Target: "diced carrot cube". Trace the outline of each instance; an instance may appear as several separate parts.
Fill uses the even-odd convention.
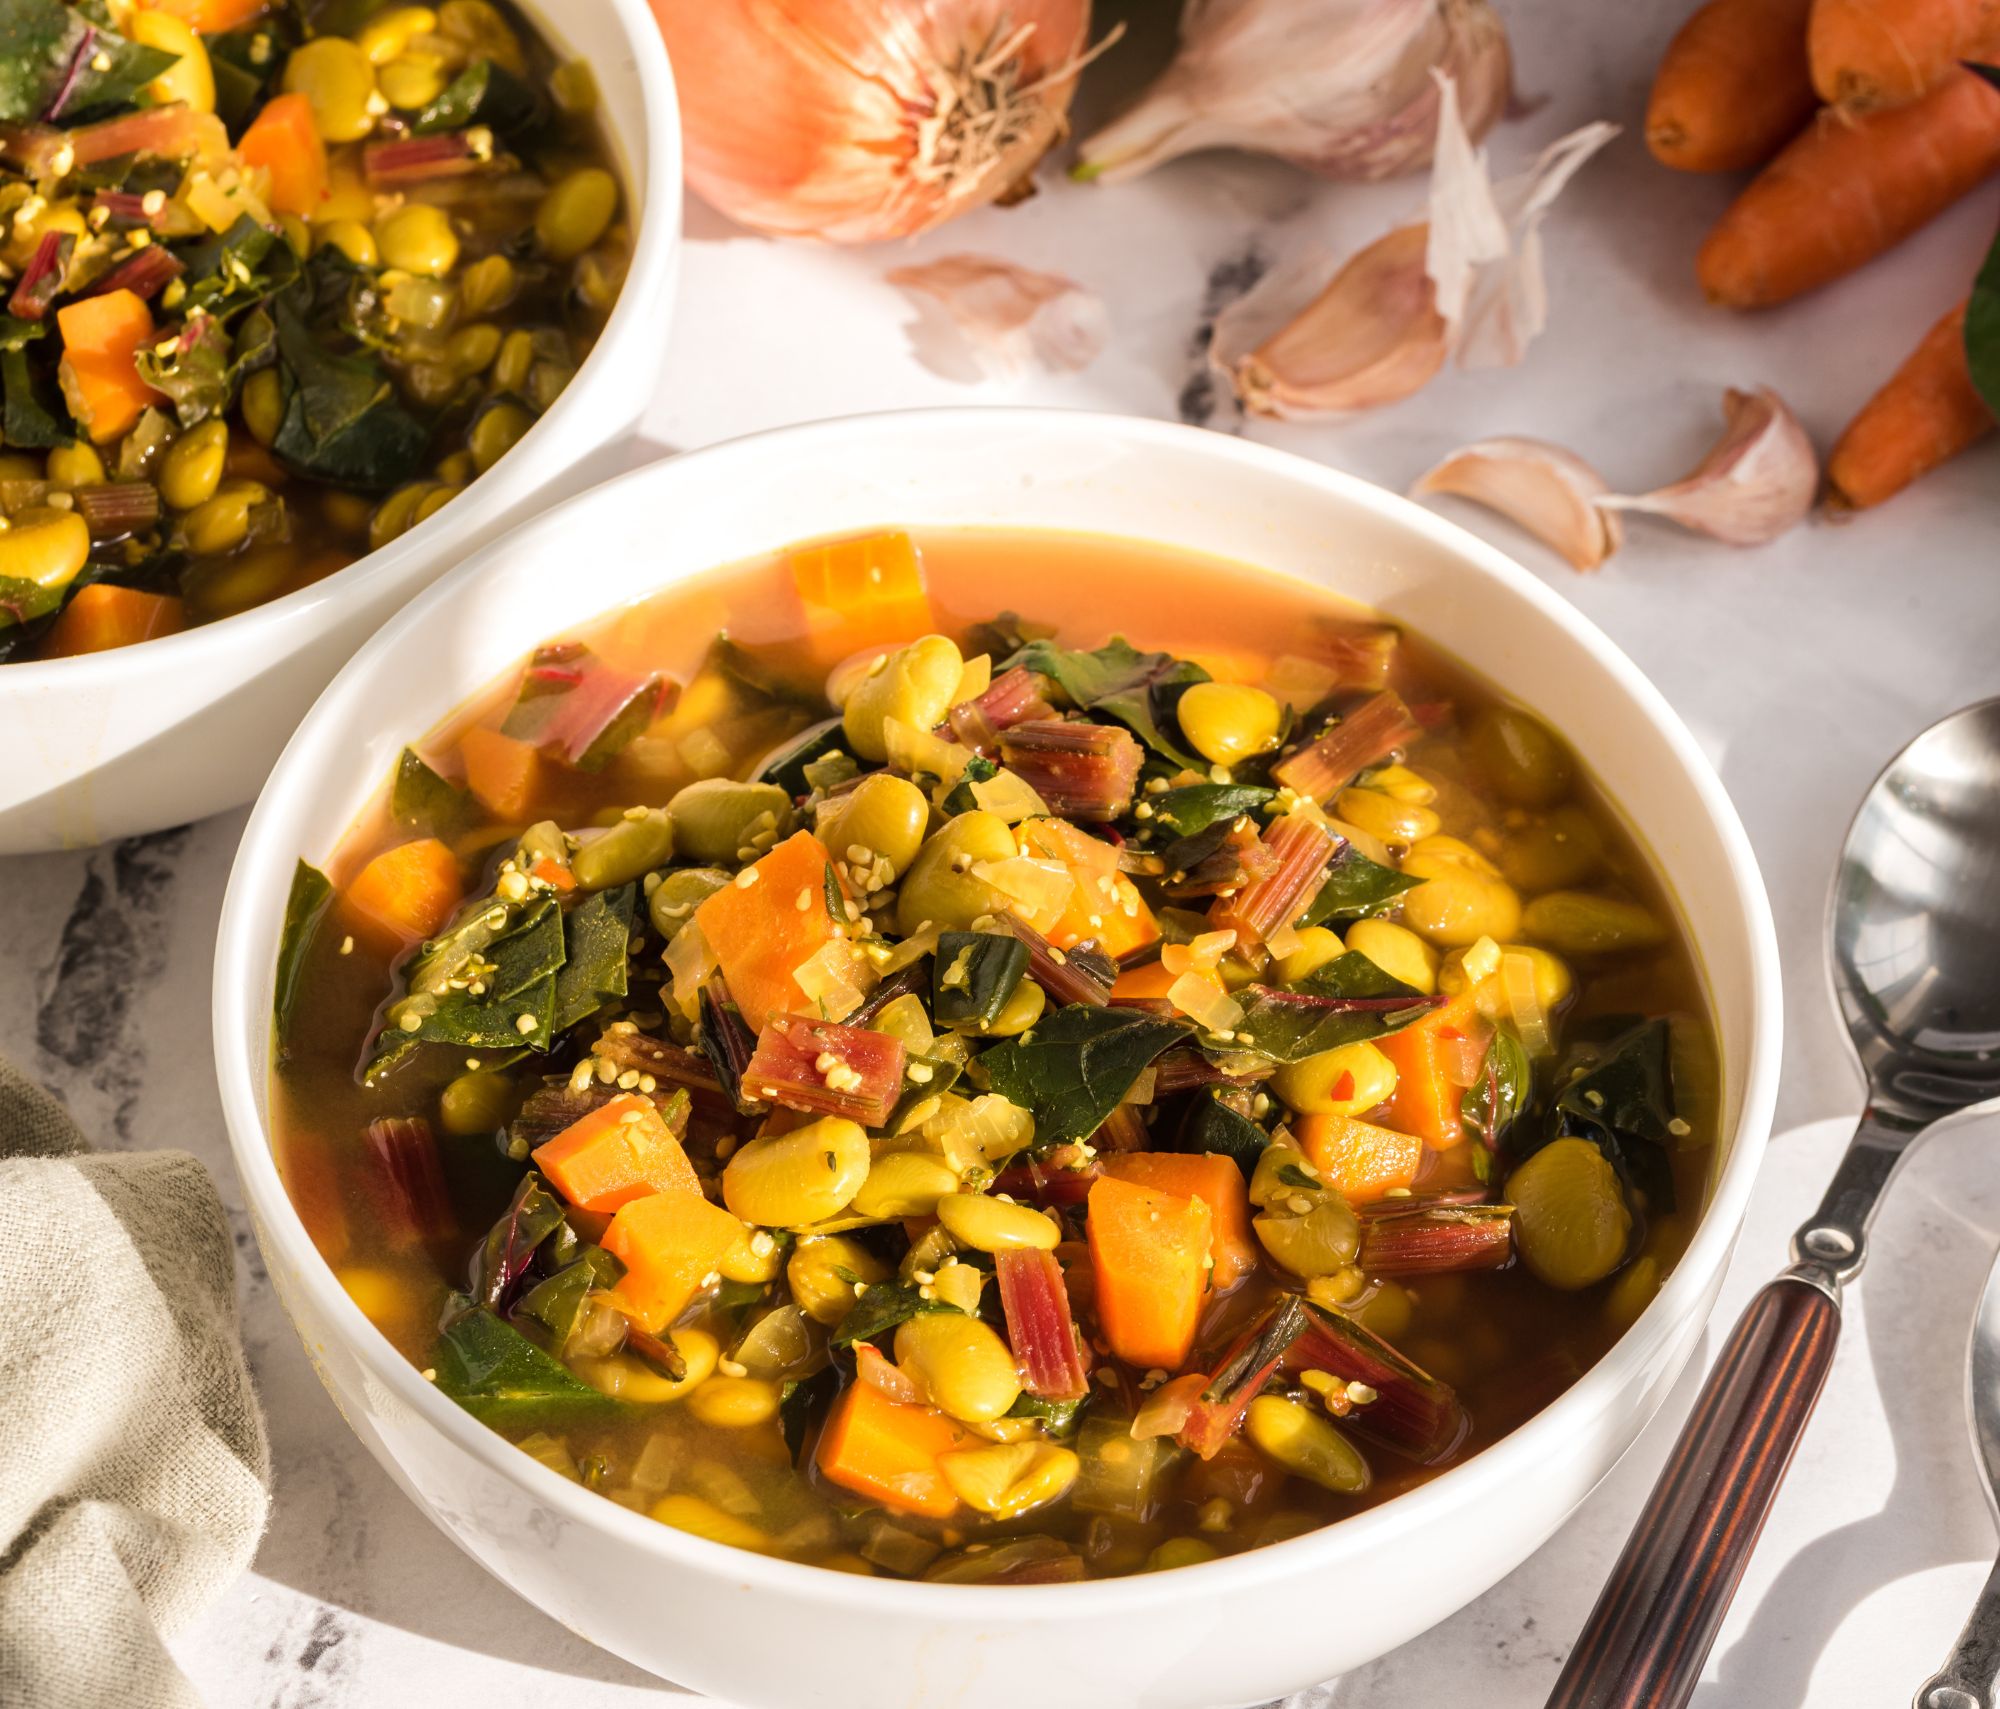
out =
[[[959,1507],[958,1498],[937,1464],[941,1454],[975,1443],[972,1435],[934,1407],[893,1402],[869,1382],[854,1381],[839,1398],[821,1433],[815,1459],[821,1474],[840,1487],[898,1511],[939,1519],[949,1518]]]
[[[351,922],[375,937],[385,933],[404,942],[426,939],[439,931],[464,896],[457,858],[436,838],[423,838],[388,849],[372,858],[347,886],[342,902]]]
[[[148,405],[166,400],[138,376],[136,354],[151,338],[155,325],[146,302],[130,290],[119,289],[69,303],[55,311],[63,347],[57,374],[72,415],[92,440],[100,444],[124,436]]]
[[[830,661],[866,647],[914,639],[935,627],[919,554],[907,532],[892,531],[796,549],[787,560],[818,655]]]
[[[1089,1189],[1087,1226],[1094,1281],[1094,1302],[1099,1325],[1113,1354],[1130,1366],[1175,1371],[1185,1362],[1192,1347],[1207,1289],[1214,1217],[1204,1200],[1174,1195],[1105,1175]]]
[[[1426,1143],[1423,1138],[1344,1115],[1307,1115],[1294,1122],[1294,1133],[1325,1184],[1353,1204],[1369,1204],[1412,1186],[1425,1159]]]
[[[67,657],[108,650],[177,632],[185,626],[185,609],[182,599],[95,582],[75,592],[40,644],[41,658]]]
[[[238,156],[247,164],[264,168],[269,175],[269,205],[277,211],[302,216],[314,214],[326,196],[328,173],[325,147],[314,124],[310,103],[305,95],[294,93],[275,96],[265,105],[237,143]],[[206,4],[216,4],[218,0],[202,0]]]
[[[215,34],[232,30],[262,14],[267,8],[268,0],[150,0],[151,8],[167,12],[182,19],[203,34]]]
[[[1093,938],[1102,951],[1116,960],[1159,940],[1158,921],[1130,878],[1119,871],[1117,848],[1060,818],[1036,818],[1024,822],[1017,833],[1024,853],[1066,866],[1076,886],[1062,914],[1044,934],[1057,948],[1066,949]]]
[[[737,876],[733,883],[705,899],[694,918],[719,962],[730,993],[749,1028],[760,1031],[771,1014],[816,1012],[795,976],[798,969],[838,934],[825,897],[831,861],[824,847],[811,832],[799,831]]]
[[[535,818],[544,787],[544,761],[538,750],[529,744],[480,725],[466,730],[459,741],[470,793],[495,817],[510,823],[527,823]]]
[[[1179,1197],[1198,1199],[1207,1205],[1213,1221],[1210,1252],[1212,1285],[1219,1290],[1228,1288],[1257,1267],[1259,1249],[1252,1236],[1246,1182],[1235,1161],[1223,1155],[1133,1151],[1100,1158],[1104,1175]]]
[[[1458,1057],[1458,1045],[1464,1034],[1480,1025],[1475,1005],[1469,991],[1436,1009],[1416,1023],[1376,1041],[1398,1070],[1398,1086],[1383,1110],[1386,1124],[1403,1132],[1417,1135],[1434,1148],[1445,1149],[1458,1145],[1465,1137],[1461,1111],[1464,1089],[1452,1076]]]
[[[1156,960],[1119,971],[1110,992],[1112,1002],[1132,1000],[1166,1000],[1177,976]]]
[[[696,1192],[680,1190],[655,1193],[628,1202],[616,1210],[601,1244],[625,1265],[625,1272],[614,1290],[620,1308],[649,1333],[658,1334],[676,1319],[744,1234],[744,1227],[734,1216]]]
[[[535,1163],[570,1203],[589,1211],[611,1212],[646,1194],[676,1191],[700,1194],[700,1182],[682,1146],[648,1096],[626,1092],[595,1109],[534,1150]]]

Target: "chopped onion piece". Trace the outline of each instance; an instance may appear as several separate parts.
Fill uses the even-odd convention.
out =
[[[1019,855],[1000,860],[973,862],[969,872],[1002,896],[1026,921],[1052,920],[1063,914],[1075,890],[1075,880],[1068,868],[1054,862]]]
[[[922,1397],[913,1379],[885,1357],[873,1344],[866,1341],[855,1343],[856,1379],[868,1384],[894,1403],[911,1405],[921,1404]]]
[[[1553,1047],[1547,1017],[1538,993],[1532,957],[1518,950],[1502,954],[1500,969],[1502,990],[1518,1036],[1531,1058],[1547,1055]]]
[[[1131,1434],[1135,1440],[1177,1435],[1185,1426],[1208,1378],[1198,1370],[1173,1378],[1150,1393],[1141,1403],[1131,1425]]]
[[[694,1016],[700,988],[704,981],[719,969],[719,960],[696,921],[691,919],[682,925],[668,945],[663,958],[672,978],[672,1000],[690,1019]]]
[[[1230,1034],[1243,1017],[1243,1009],[1229,994],[1218,978],[1212,973],[1190,971],[1179,976],[1169,988],[1168,999],[1174,1008],[1209,1033],[1223,1035]]]
[[[830,1020],[843,1022],[857,1010],[880,976],[865,954],[852,940],[834,937],[797,968],[793,976],[804,996]]]
[[[913,776],[921,773],[935,775],[949,784],[955,784],[976,756],[972,750],[938,736],[931,730],[918,728],[894,717],[884,719],[883,734],[888,763],[897,770]]]

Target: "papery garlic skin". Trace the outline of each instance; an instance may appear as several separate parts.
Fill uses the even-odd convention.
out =
[[[1430,380],[1444,364],[1449,348],[1449,327],[1436,309],[1432,284],[1423,268],[1427,231],[1420,224],[1393,231],[1348,261],[1310,304],[1278,332],[1232,362],[1227,372],[1246,410],[1271,417],[1295,417],[1365,410],[1409,396]],[[1227,351],[1226,328],[1218,321],[1217,343]]]
[[[888,282],[936,301],[946,311],[973,360],[989,378],[1011,378],[1035,362],[1052,372],[1074,372],[1088,365],[1104,348],[1109,327],[1102,300],[1067,277],[1034,271],[997,258],[961,253],[928,263],[895,268],[885,275]]]
[[[851,243],[913,235],[974,207],[1023,194],[1035,164],[1065,132],[1067,108],[1086,49],[1091,0],[650,0],[675,70],[682,117],[686,181],[705,201],[759,233]]]
[[[1195,150],[1229,147],[1278,156],[1329,178],[1370,181],[1416,170],[1431,160],[1437,129],[1438,91],[1430,73],[1442,70],[1459,84],[1469,131],[1482,137],[1506,108],[1511,95],[1511,63],[1505,30],[1487,0],[1187,0],[1176,58],[1132,109],[1081,145],[1077,176],[1121,181]]]
[[[1640,496],[1607,496],[1598,501],[1601,508],[1655,514],[1735,546],[1767,543],[1805,519],[1815,499],[1819,481],[1819,460],[1801,423],[1774,390],[1760,386],[1751,392],[1731,388],[1724,395],[1725,431],[1694,471],[1681,481]]]
[[[1599,507],[1609,488],[1593,466],[1561,447],[1527,437],[1494,437],[1469,444],[1441,461],[1412,484],[1411,495],[1442,493],[1465,498],[1499,512],[1562,555],[1579,571],[1593,571],[1623,544],[1622,524],[1615,512]]]

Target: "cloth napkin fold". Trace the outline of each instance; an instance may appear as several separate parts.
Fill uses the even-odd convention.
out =
[[[199,1699],[171,1660],[161,1634],[189,1620],[249,1566],[268,1511],[269,1461],[263,1424],[239,1342],[231,1238],[215,1187],[199,1161],[182,1151],[97,1155],[59,1104],[0,1061],[0,1705],[53,1709],[199,1709]]]

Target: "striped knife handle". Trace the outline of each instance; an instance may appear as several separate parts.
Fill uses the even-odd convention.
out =
[[[1838,1335],[1840,1312],[1836,1298],[1811,1282],[1784,1276],[1763,1288],[1738,1321],[1550,1697],[1548,1709],[1678,1709],[1688,1701],[1800,1437],[1824,1385]]]

